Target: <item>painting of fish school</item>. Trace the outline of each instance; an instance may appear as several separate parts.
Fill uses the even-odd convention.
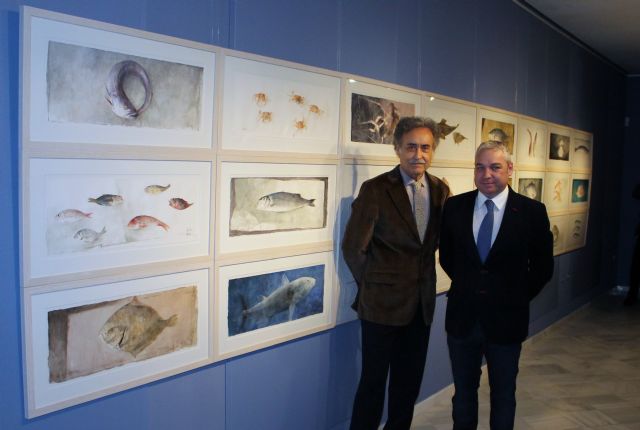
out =
[[[352,93],[351,104],[351,141],[356,142],[380,144],[385,144],[389,145],[393,144],[393,135],[396,125],[402,117],[410,116],[414,116],[416,111],[415,105],[408,103],[391,100],[383,98],[364,95],[356,93]]]
[[[200,120],[201,102],[203,87],[203,68],[189,65],[129,55],[92,48],[50,41],[48,46],[47,79],[48,121],[59,123],[79,123],[171,129],[200,130]]]
[[[70,308],[48,311],[49,379],[50,383],[58,383],[99,372],[129,363],[149,359],[193,346],[197,343],[197,291],[195,285],[161,292],[124,298]]]
[[[251,178],[231,178],[231,192],[230,219],[229,224],[230,236],[236,236],[269,233],[273,232],[324,228],[327,224],[328,177],[253,177]]]
[[[228,335],[233,336],[266,327],[285,323],[323,312],[324,280],[325,265],[317,265],[296,269],[239,278],[230,280],[228,286]]]

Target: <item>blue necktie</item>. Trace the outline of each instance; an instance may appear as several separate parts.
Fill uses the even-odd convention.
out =
[[[482,221],[478,231],[477,246],[481,261],[484,263],[487,257],[491,247],[491,243],[494,215],[494,204],[492,200],[486,200],[485,204],[487,208],[487,213]]]

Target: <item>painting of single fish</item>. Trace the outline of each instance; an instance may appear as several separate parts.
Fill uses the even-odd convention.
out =
[[[121,118],[130,119],[135,119],[148,108],[151,102],[153,93],[151,86],[151,82],[146,70],[138,63],[132,60],[125,60],[115,64],[109,72],[105,86],[107,94],[105,98],[110,105],[114,114]],[[138,78],[141,82],[143,86],[145,95],[144,101],[140,107],[136,108],[131,101],[125,92],[124,87],[124,81],[131,76]]]
[[[481,142],[489,141],[490,140],[500,142],[505,146],[510,154],[513,154],[513,149],[515,133],[515,124],[486,118],[482,118],[481,135]]]
[[[518,193],[519,193],[537,201],[542,201],[542,178],[520,178],[518,182]]]
[[[175,314],[167,319],[162,319],[156,310],[149,306],[142,304],[134,297],[132,301],[122,307],[109,318],[101,329],[99,334],[103,341],[111,347],[115,349],[127,352],[135,357],[154,341],[165,328],[173,326],[177,323],[178,318]]]
[[[307,206],[315,207],[314,203],[315,199],[305,199],[298,193],[280,192],[276,192],[264,196],[259,199],[256,208],[263,211],[280,212],[286,212],[298,209]]]
[[[229,280],[229,294],[228,313],[229,335],[234,335],[273,325],[285,323],[311,315],[323,312],[324,278],[324,264],[308,267]]]
[[[152,216],[144,215],[140,215],[131,219],[127,225],[128,229],[137,230],[145,229],[149,227],[157,226],[167,231],[169,230],[169,225]]]
[[[55,217],[56,221],[63,223],[71,223],[80,221],[86,219],[90,218],[92,214],[90,211],[86,213],[76,209],[67,209],[58,213]]]
[[[97,198],[88,198],[88,202],[97,204],[103,206],[114,206],[119,205],[123,203],[123,197],[119,195],[108,194],[104,194]]]
[[[73,237],[76,239],[80,240],[85,243],[90,245],[94,244],[99,241],[102,236],[106,233],[106,227],[103,227],[101,231],[97,232],[94,230],[87,228],[82,229],[76,232]]]
[[[169,184],[165,186],[157,185],[150,185],[145,187],[145,192],[149,194],[158,194],[163,192],[170,188],[171,184]]]
[[[463,142],[463,141],[467,139],[468,138],[458,132],[454,132],[452,135],[454,142],[454,143],[459,144]]]
[[[447,124],[447,120],[443,117],[437,125],[437,132],[439,139],[443,139],[443,140],[457,128],[459,127],[459,124],[458,124],[454,126]]]
[[[169,205],[173,208],[179,210],[183,210],[188,208],[193,205],[193,203],[189,203],[185,200],[181,198],[171,198],[169,201]]]

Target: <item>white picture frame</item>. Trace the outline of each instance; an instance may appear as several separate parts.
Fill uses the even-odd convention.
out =
[[[33,158],[29,161],[28,183],[26,190],[27,212],[23,215],[25,285],[29,286],[38,279],[64,275],[80,276],[84,273],[209,255],[210,251],[211,173],[212,163],[204,161],[161,161],[57,159]]]
[[[588,210],[590,202],[591,192],[591,175],[586,173],[573,173],[571,176],[570,191],[569,208],[572,210],[577,209]]]
[[[588,212],[583,212],[581,213],[574,213],[567,215],[567,221],[566,250],[571,251],[584,247],[586,244],[588,229]]]
[[[550,225],[550,229],[552,234],[553,240],[553,255],[556,256],[567,252],[567,236],[569,233],[568,223],[569,215],[561,215],[549,216]]]
[[[545,174],[544,183],[543,203],[545,203],[549,214],[557,214],[564,213],[569,209],[570,189],[571,184],[570,177],[570,173],[556,172],[551,172],[547,171]]]
[[[533,199],[542,202],[544,197],[545,175],[545,171],[531,171],[517,170],[514,181],[513,188],[515,191],[525,196]]]
[[[334,323],[333,310],[335,283],[335,271],[332,252],[323,252],[219,267],[217,272],[216,341],[216,359],[222,359],[249,352],[330,328]],[[279,307],[276,298],[281,288],[292,290],[292,298],[287,301],[293,304],[291,314],[288,307]],[[238,309],[239,303],[246,307],[245,312]],[[300,315],[300,307],[306,308]],[[259,294],[265,296],[260,302]],[[313,279],[312,284],[308,282],[309,278]],[[300,297],[295,298],[300,290]],[[322,309],[317,309],[320,302]],[[237,298],[241,294],[245,298]],[[322,285],[322,291],[317,289]],[[235,320],[242,318],[240,322]]]
[[[590,173],[592,168],[593,145],[592,136],[591,134],[577,131],[572,131],[571,148],[571,170],[574,172]]]
[[[517,163],[518,169],[533,171],[544,171],[546,164],[546,157],[548,146],[548,131],[545,123],[524,118],[518,118],[518,137],[516,151],[518,158]]]
[[[340,107],[340,77],[252,60],[227,55],[224,60],[224,84],[222,108],[222,129],[221,150],[269,151],[274,152],[336,155],[338,150]]]
[[[166,42],[150,38],[143,32],[25,7],[23,15],[25,34],[23,73],[24,78],[23,91],[23,139],[27,142],[70,143],[191,148],[212,148],[213,138],[215,56],[214,49],[202,49],[203,45],[191,44],[166,37]],[[148,108],[142,113],[147,95],[149,99]],[[126,100],[133,104],[134,110],[127,106]],[[145,84],[142,77],[145,72],[148,78]]]
[[[193,271],[106,284],[60,290],[43,288],[32,288],[24,291],[24,298],[27,417],[31,418],[180,373],[212,362],[213,349],[211,343],[209,312],[210,294],[210,272],[207,268]],[[195,332],[190,345],[148,358],[138,355],[134,359],[123,343],[120,350],[110,346],[103,331],[113,318],[122,318],[130,308],[117,315],[115,311],[136,300],[144,307],[150,306],[146,297],[165,294],[184,287],[195,288],[197,315],[190,315],[191,319],[180,319],[185,313],[174,313],[180,303],[171,302],[144,321],[150,324],[160,320],[166,323],[160,333],[147,347],[161,342],[189,321]],[[51,312],[77,307],[87,307],[85,318],[69,324],[64,344],[71,352],[75,345],[89,345],[72,354],[80,357],[78,361],[105,360],[104,355],[129,356],[128,362],[52,383],[49,336],[55,333],[49,323]],[[109,307],[96,312],[92,305],[104,303]],[[94,331],[96,335],[86,337],[81,334]]]
[[[569,172],[570,170],[572,154],[571,155],[572,139],[572,133],[570,129],[553,125],[548,125],[548,137],[546,168],[556,171],[560,171]]]

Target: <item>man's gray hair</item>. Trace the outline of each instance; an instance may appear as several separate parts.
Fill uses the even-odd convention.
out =
[[[399,150],[402,138],[405,134],[417,128],[427,128],[432,132],[434,140],[434,151],[439,143],[439,129],[437,124],[431,118],[414,116],[412,117],[403,117],[396,126],[394,133],[394,148]]]
[[[511,155],[508,151],[506,146],[502,142],[491,140],[490,141],[486,141],[480,144],[476,150],[475,154],[475,158],[477,158],[479,154],[483,151],[488,150],[494,150],[502,152],[505,160],[508,164],[512,162]]]

